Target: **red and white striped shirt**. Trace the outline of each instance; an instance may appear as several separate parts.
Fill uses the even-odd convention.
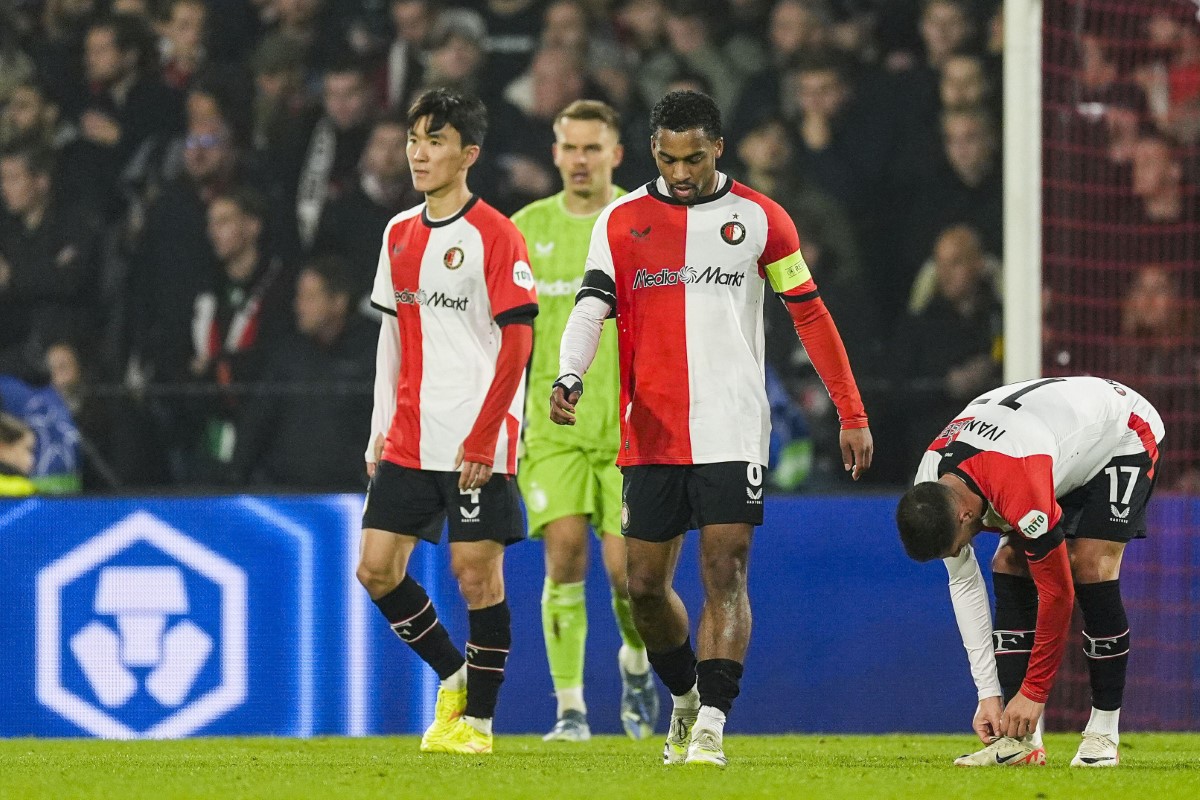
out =
[[[434,471],[454,471],[458,448],[466,443],[468,460],[492,461],[496,473],[515,474],[524,400],[523,374],[512,395],[492,398],[489,391],[497,374],[503,326],[515,322],[528,323],[537,313],[535,284],[523,237],[511,221],[475,196],[455,216],[442,220],[429,220],[423,204],[395,216],[385,230],[371,301],[373,306],[397,319],[400,353],[394,412],[386,433],[384,459],[405,467]],[[484,400],[499,402],[497,431],[474,431],[478,419],[488,415]],[[468,436],[478,435],[481,451],[473,459]],[[523,373],[523,363],[513,367]]]
[[[791,218],[771,199],[718,173],[718,190],[688,206],[673,199],[661,178],[617,200],[602,212],[594,227],[580,299],[593,296],[609,303],[617,320],[621,376],[622,439],[618,465],[714,463],[728,461],[767,463],[771,415],[764,385],[764,336],[762,307],[766,280],[788,302],[804,342],[838,409],[844,427],[866,427],[867,420],[842,344],[802,257],[797,233]]]

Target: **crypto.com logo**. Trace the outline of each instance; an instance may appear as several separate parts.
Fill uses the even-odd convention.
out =
[[[243,570],[148,513],[137,511],[56,560],[39,573],[37,581],[37,694],[41,703],[93,735],[112,738],[171,738],[189,735],[244,702],[247,690],[246,646],[247,630],[246,576]],[[186,577],[188,572],[214,583],[220,592],[219,623],[209,629],[219,640],[219,680],[214,688],[186,702],[202,669],[214,656],[214,637],[192,619]],[[63,589],[98,570],[87,623],[64,631]],[[123,709],[142,690],[164,711],[158,720],[140,731],[121,719]],[[129,548],[144,542],[168,557],[174,564],[134,565],[109,563]],[[72,691],[64,680],[63,659],[73,657],[99,704]]]

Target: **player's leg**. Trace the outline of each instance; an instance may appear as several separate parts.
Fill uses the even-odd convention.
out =
[[[590,738],[583,692],[583,679],[587,630],[587,618],[584,580],[587,570],[589,529],[588,518],[582,515],[571,515],[550,521],[541,531],[545,545],[546,576],[541,601],[544,638],[549,666],[557,701],[556,724],[544,738],[548,741],[584,741]]]
[[[673,696],[674,706],[664,752],[664,764],[682,763],[685,757],[691,729],[699,709],[699,695],[696,689],[696,657],[690,641],[687,610],[672,585],[682,545],[682,535],[687,529],[692,514],[686,493],[686,467],[649,465],[627,467],[624,471],[622,526],[626,542],[628,591],[634,623],[645,644],[651,666]]]
[[[1033,645],[1038,606],[1037,589],[1030,575],[1026,555],[1010,535],[1001,539],[992,563],[995,610],[994,637],[997,672],[1006,704],[1018,693],[1025,678]],[[1035,732],[1020,739],[1001,737],[977,752],[959,757],[954,763],[960,766],[1020,766],[1045,764],[1045,753],[1041,737],[1042,725],[1040,721]]]
[[[600,532],[602,557],[611,590],[612,606],[622,644],[618,652],[618,665],[622,679],[621,720],[623,728],[631,738],[640,739],[651,735],[656,727],[660,709],[659,696],[651,672],[645,645],[634,623],[628,592],[626,541],[621,533],[622,473],[614,464],[615,459],[612,453],[597,452],[589,456],[594,477],[595,497],[593,524]]]
[[[751,631],[751,611],[748,593],[748,561],[754,526],[763,524],[763,470],[760,464],[741,462],[726,462],[695,467],[689,478],[689,493],[700,527],[700,568],[705,600],[698,633],[699,657],[697,672],[701,705],[688,753],[687,763],[724,767],[723,732],[725,721],[739,692],[745,654]]]
[[[1088,665],[1093,707],[1072,767],[1110,767],[1119,764],[1119,716],[1123,698],[1130,647],[1130,629],[1120,591],[1120,571],[1125,547],[1130,540],[1146,537],[1146,509],[1155,484],[1156,464],[1148,453],[1117,456],[1086,485],[1072,494],[1080,497],[1071,510],[1073,524],[1067,533],[1076,598],[1084,619],[1083,643]]]
[[[422,750],[438,750],[441,737],[462,713],[466,704],[466,660],[451,640],[424,588],[407,571],[407,564],[419,538],[391,531],[417,531],[435,544],[441,537],[441,505],[437,488],[429,475],[382,462],[371,485],[363,518],[364,530],[356,575],[398,637],[412,648],[441,678],[434,721],[422,738]]]
[[[579,449],[541,450],[530,453],[522,464],[518,482],[526,503],[531,536],[544,538],[546,571],[541,601],[544,642],[557,702],[556,720],[545,741],[582,741],[590,738],[583,689],[587,620],[585,584],[588,552],[588,518],[593,509],[591,478],[587,455]]]
[[[492,752],[492,721],[511,643],[511,618],[505,595],[503,572],[504,546],[524,538],[524,530],[515,483],[510,476],[496,473],[482,489],[465,491],[457,489],[458,473],[443,473],[442,490],[450,505],[449,526],[451,545],[451,568],[467,606],[469,618],[469,637],[467,645],[467,703],[462,717],[447,735],[453,752],[482,754]]]
[[[618,533],[604,532],[601,537],[601,549],[606,572],[609,578],[613,610],[622,642],[618,655],[618,664],[622,679],[621,720],[627,735],[636,740],[648,737],[653,733],[660,711],[658,694],[651,675],[649,658],[643,641],[634,623],[628,592],[626,540]]]
[[[1092,539],[1076,538],[1069,543],[1076,598],[1084,619],[1083,643],[1088,665],[1092,699],[1092,710],[1078,751],[1071,763],[1075,766],[1115,766],[1119,761],[1119,717],[1125,685],[1130,646],[1130,630],[1120,591],[1119,574],[1125,543]]]

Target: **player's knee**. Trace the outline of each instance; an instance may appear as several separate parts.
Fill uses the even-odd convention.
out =
[[[546,559],[547,573],[551,580],[557,583],[576,583],[585,580],[587,567],[586,548],[559,548],[552,551],[548,549]]]
[[[629,573],[627,581],[627,590],[630,601],[635,605],[645,605],[665,601],[668,591],[668,586],[661,576],[646,572],[639,572],[635,570]]]
[[[715,591],[727,594],[743,592],[746,585],[748,549],[738,548],[705,554],[702,561],[703,582],[707,590],[711,593]]]
[[[502,568],[497,559],[484,559],[469,557],[453,557],[451,565],[462,595],[469,606],[477,608],[491,606],[503,599],[504,595]]]
[[[1077,584],[1084,584],[1097,583],[1116,579],[1119,574],[1120,558],[1105,554],[1087,553],[1080,553],[1072,550],[1069,555],[1073,580]]]
[[[380,597],[397,586],[403,576],[395,574],[394,568],[390,565],[384,568],[374,564],[360,561],[356,570],[356,576],[358,581],[368,592],[373,597]]]

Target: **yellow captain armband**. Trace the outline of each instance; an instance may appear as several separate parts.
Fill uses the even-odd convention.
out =
[[[793,253],[766,266],[765,271],[768,279],[775,292],[782,293],[798,287],[811,279],[811,273],[799,249]]]

